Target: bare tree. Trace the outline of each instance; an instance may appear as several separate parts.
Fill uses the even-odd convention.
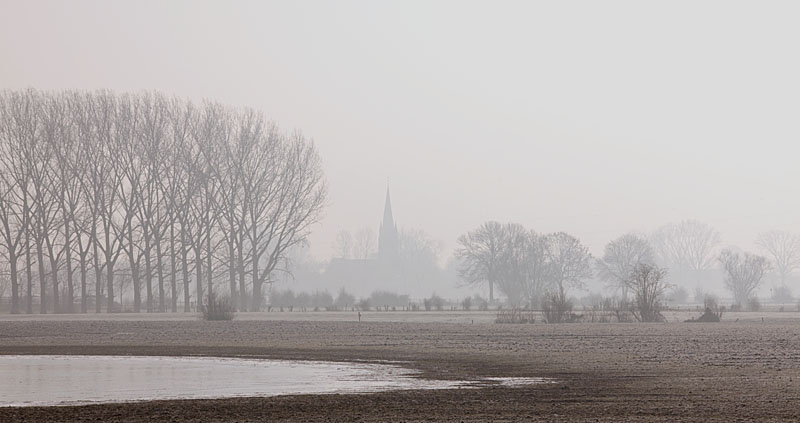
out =
[[[578,288],[583,286],[583,281],[592,276],[591,257],[587,247],[583,246],[577,238],[563,232],[547,235],[547,259],[549,264],[550,290],[546,296],[545,312],[548,323],[558,323],[566,321],[572,306],[567,296],[567,288]]]
[[[696,275],[700,272],[710,269],[715,261],[714,250],[721,241],[719,232],[707,224],[694,220],[685,220],[679,223],[671,223],[663,226],[656,231],[650,239],[658,262],[670,269],[670,274],[681,280],[685,280],[692,274]]]
[[[459,246],[455,252],[456,257],[461,259],[461,265],[458,271],[460,276],[465,283],[473,285],[488,283],[490,301],[494,301],[494,287],[499,281],[503,265],[502,258],[504,247],[504,234],[503,225],[495,221],[491,221],[483,224],[478,228],[459,237],[458,242]]]
[[[726,288],[730,290],[734,296],[734,303],[739,305],[751,298],[752,294],[760,285],[764,275],[770,269],[770,263],[765,257],[756,255],[749,253],[737,253],[727,249],[721,252],[718,259],[726,275],[724,282]]]
[[[377,238],[375,233],[370,227],[365,227],[356,232],[354,239],[354,244],[353,246],[355,258],[359,259],[366,260],[373,256],[376,252],[377,248]]]
[[[415,285],[421,288],[424,285],[435,280],[439,274],[438,259],[441,248],[439,243],[426,234],[424,231],[416,229],[402,229],[399,235],[399,260],[400,276],[404,286],[410,286]]]
[[[352,234],[346,230],[342,230],[337,233],[333,246],[334,250],[334,256],[338,258],[348,259],[353,256],[354,242]]]
[[[524,298],[529,305],[533,308],[540,304],[545,293],[551,288],[553,267],[550,262],[549,251],[551,238],[543,234],[539,234],[534,231],[529,231],[526,240],[524,254]]]
[[[52,302],[54,312],[71,312],[75,297],[74,272],[80,271],[82,313],[88,309],[87,283],[95,283],[95,311],[100,313],[102,297],[106,296],[108,312],[115,311],[132,293],[135,312],[141,310],[142,290],[146,292],[146,311],[166,311],[169,296],[172,310],[177,312],[178,274],[182,274],[185,311],[190,310],[190,265],[196,275],[195,302],[202,305],[204,286],[209,295],[226,279],[230,294],[245,311],[248,304],[247,276],[251,277],[252,309],[260,309],[261,286],[274,280],[273,272],[290,272],[285,265],[287,250],[304,242],[325,205],[326,189],[319,159],[314,145],[298,133],[287,135],[253,109],[232,109],[209,101],[198,109],[191,103],[153,93],[119,95],[108,91],[50,93],[29,90],[0,92],[0,253],[9,267],[13,312],[19,312],[22,287],[19,278],[24,273],[27,279],[27,312],[32,312],[34,294],[38,293],[43,314]],[[116,264],[123,253],[129,262],[121,267]],[[17,269],[24,256],[25,271]],[[33,279],[38,278],[38,291],[33,287]]]
[[[501,241],[501,252],[499,260],[500,264],[498,272],[497,285],[498,290],[506,296],[508,302],[514,306],[518,306],[525,300],[524,296],[526,279],[525,268],[527,235],[527,231],[522,225],[513,223],[502,224]]]
[[[269,281],[272,273],[283,260],[288,249],[305,241],[312,225],[318,222],[326,202],[327,190],[322,171],[320,159],[313,143],[308,141],[298,132],[289,137],[278,137],[276,145],[269,142],[261,148],[268,150],[275,148],[268,156],[270,160],[278,160],[258,191],[253,204],[265,202],[267,206],[253,212],[250,230],[251,234],[253,289],[253,310],[260,310],[262,298],[262,285]]]
[[[47,115],[44,138],[53,155],[51,163],[51,181],[48,185],[50,196],[56,200],[60,219],[58,225],[61,231],[60,238],[63,243],[56,254],[52,245],[49,244],[51,268],[53,275],[54,291],[58,289],[58,274],[55,270],[59,264],[58,256],[63,256],[67,280],[66,297],[61,311],[69,313],[73,312],[74,296],[72,245],[80,235],[76,221],[82,203],[80,179],[84,176],[80,173],[81,166],[78,162],[81,158],[76,137],[78,126],[75,121],[67,95],[48,96],[45,109]]]
[[[669,286],[665,281],[667,270],[666,268],[661,268],[651,263],[645,262],[638,262],[634,265],[630,274],[626,279],[625,283],[627,287],[633,294],[634,299],[633,310],[633,315],[638,321],[645,322],[657,322],[665,320],[660,310],[664,295]]]
[[[612,288],[621,290],[623,298],[627,298],[628,282],[634,269],[640,263],[652,264],[654,260],[652,248],[646,239],[635,234],[631,233],[622,236],[608,243],[605,248],[603,257],[596,262],[598,276]]]
[[[563,292],[570,287],[579,287],[583,286],[583,281],[592,276],[591,261],[591,256],[585,246],[576,238],[564,232],[558,232],[548,236],[548,255],[549,261],[552,267],[550,275],[555,289]]]
[[[765,250],[771,258],[775,266],[780,278],[781,285],[785,286],[792,273],[800,267],[800,238],[798,235],[784,231],[769,231],[759,235],[756,240],[756,244]]]
[[[104,280],[107,312],[115,312],[114,277],[115,266],[125,246],[124,241],[126,236],[130,238],[130,221],[133,217],[132,198],[125,190],[125,168],[120,161],[120,153],[118,149],[121,144],[129,141],[134,116],[130,115],[129,99],[118,99],[112,92],[100,92],[95,95],[92,107],[92,118],[96,131],[96,143],[87,149],[90,155],[89,160],[92,164],[91,189],[92,195],[97,196],[97,207],[100,227],[93,242],[98,251],[94,251],[96,276],[96,312],[100,311],[99,303],[101,294],[100,281]],[[125,196],[129,200],[123,204],[121,196]],[[101,273],[105,269],[105,278]],[[125,212],[119,212],[124,208]]]
[[[26,250],[28,259],[28,313],[32,312],[31,297],[31,278],[30,247],[26,240],[28,236],[31,216],[30,203],[28,197],[28,188],[29,174],[27,165],[20,143],[24,142],[24,121],[21,106],[24,98],[17,93],[3,92],[0,95],[0,224],[2,228],[1,243],[5,250],[4,255],[9,264],[12,304],[11,312],[15,314],[20,313],[21,285],[19,278],[18,262]]]

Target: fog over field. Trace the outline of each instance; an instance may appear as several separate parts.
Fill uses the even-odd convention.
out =
[[[342,237],[360,238],[366,258],[376,255],[387,189],[391,191],[393,217],[399,231],[423,241],[435,252],[435,264],[452,271],[424,288],[393,289],[421,297],[431,288],[452,297],[470,293],[457,288],[456,264],[451,263],[460,236],[488,221],[514,222],[541,233],[564,231],[578,238],[594,257],[601,257],[608,242],[630,231],[649,236],[665,224],[697,219],[720,232],[714,253],[727,246],[768,255],[754,240],[768,230],[800,232],[800,196],[794,195],[800,175],[796,154],[800,59],[794,52],[800,31],[795,24],[800,6],[792,2],[756,3],[723,1],[651,3],[634,2],[376,2],[211,2],[4,1],[0,6],[0,81],[3,89],[22,90],[30,87],[47,92],[108,89],[122,93],[156,92],[196,102],[207,100],[257,110],[287,133],[299,131],[316,144],[327,184],[326,208],[298,254],[325,269],[331,259],[358,255],[342,249]],[[335,291],[340,285],[297,279],[297,287]],[[708,289],[723,294],[722,277],[713,277]],[[769,296],[767,283],[758,292]],[[698,281],[683,284],[691,291]]]
[[[791,1],[255,0],[0,0],[0,381],[0,421],[196,422],[201,421],[404,421],[659,422],[800,421],[800,124],[800,3]]]

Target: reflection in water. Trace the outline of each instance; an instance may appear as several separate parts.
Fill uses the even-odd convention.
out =
[[[392,365],[372,364],[200,357],[40,356],[0,356],[0,406],[66,405],[105,402],[119,402],[164,399],[217,398],[243,396],[269,396],[291,394],[347,393],[405,389],[437,389],[465,386],[466,382],[425,380],[413,377],[415,371]]]

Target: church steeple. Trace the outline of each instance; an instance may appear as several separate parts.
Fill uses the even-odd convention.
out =
[[[383,221],[382,222],[382,226],[389,225],[394,226],[393,216],[392,212],[390,194],[389,187],[387,186],[385,201]]]
[[[385,201],[383,220],[380,229],[379,236],[378,255],[380,260],[395,262],[399,257],[399,239],[396,225],[393,219],[390,196],[389,187],[387,186]]]

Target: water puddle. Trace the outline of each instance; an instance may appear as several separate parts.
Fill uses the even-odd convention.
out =
[[[175,399],[197,399],[298,394],[356,393],[411,389],[441,389],[485,386],[487,382],[516,387],[522,380],[515,380],[515,384],[499,378],[489,378],[478,381],[452,381],[430,380],[415,377],[420,372],[391,364],[327,362],[204,357],[60,356],[0,356],[0,407],[17,406],[46,406]],[[527,383],[542,383],[541,379],[531,378]]]

